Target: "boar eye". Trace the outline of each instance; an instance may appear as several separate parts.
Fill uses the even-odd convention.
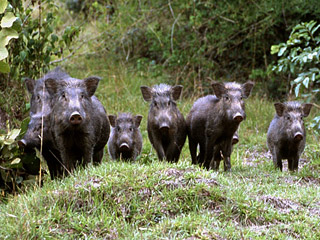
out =
[[[40,95],[37,95],[36,99],[39,101],[40,99]]]
[[[154,102],[154,106],[157,107],[158,106],[157,102]]]
[[[84,94],[82,92],[81,94],[81,99],[85,98],[84,97]]]
[[[225,96],[225,100],[229,101],[227,100],[231,99],[227,96]]]
[[[287,116],[286,119],[289,120],[291,119],[290,116]]]
[[[66,96],[64,92],[62,94],[62,98],[66,98]]]
[[[119,126],[117,127],[117,131],[120,131],[121,130]]]
[[[131,126],[129,129],[132,133],[133,129]]]
[[[168,103],[168,106],[172,105],[171,104],[170,100]]]

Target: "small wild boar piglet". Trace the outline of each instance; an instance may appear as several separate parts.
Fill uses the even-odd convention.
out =
[[[38,80],[30,79],[26,79],[25,82],[28,91],[31,95],[30,108],[30,119],[27,131],[22,139],[18,142],[19,146],[27,151],[36,148],[40,150],[41,146],[41,141],[40,136],[44,137],[43,138],[42,145],[42,154],[47,163],[50,174],[52,179],[57,177],[62,176],[62,170],[63,168],[61,164],[60,154],[58,150],[53,146],[52,139],[50,122],[49,117],[52,111],[52,102],[51,104],[52,97],[47,90],[45,86],[45,80],[49,78],[55,79],[58,81],[71,77],[59,67],[57,67]]]
[[[108,140],[110,131],[110,125],[104,107],[97,98],[93,95],[97,88],[100,78],[96,77],[90,77],[83,80],[72,78],[57,81],[56,79],[46,79],[45,84],[48,91],[53,97],[53,105],[52,112],[50,116],[51,131],[55,148],[59,150],[63,164],[67,171],[65,174],[72,171],[78,165],[86,166],[89,162],[100,163],[103,156],[104,148]]]
[[[151,103],[148,115],[147,127],[149,140],[155,149],[160,160],[165,159],[170,162],[177,162],[186,139],[186,126],[185,119],[176,106],[176,100],[178,100],[181,94],[183,88],[181,85],[171,86],[164,84],[156,85],[151,88],[146,86],[141,86],[141,90],[144,100]]]
[[[303,118],[308,116],[313,105],[308,103],[304,104],[298,102],[292,101],[291,102],[279,103],[274,103],[276,114],[270,124],[267,134],[267,143],[268,147],[271,152],[273,160],[275,167],[279,167],[282,172],[282,159],[288,159],[288,167],[291,172],[298,169],[299,158],[305,147],[306,139],[306,135]]]
[[[135,160],[141,152],[142,148],[142,136],[139,127],[142,119],[141,115],[132,116],[132,113],[119,113],[118,116],[114,115],[110,115],[108,116],[110,123],[112,127],[109,141],[108,142],[108,149],[110,156],[114,159],[120,159],[118,158],[129,160]]]
[[[238,143],[238,135],[237,130],[240,124],[246,117],[244,99],[248,98],[254,85],[253,82],[248,81],[247,83],[241,84],[233,82],[224,83],[214,82],[212,85],[215,95],[209,95],[198,99],[194,104],[186,119],[189,142],[189,147],[193,164],[202,164],[208,169],[213,168],[217,170],[219,169],[220,161],[224,158],[224,170],[227,171],[231,169],[230,157],[232,150],[232,145]],[[199,144],[200,150],[199,155],[197,155],[197,148]]]

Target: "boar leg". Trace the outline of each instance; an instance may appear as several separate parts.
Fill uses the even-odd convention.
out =
[[[288,167],[290,171],[294,171],[299,169],[298,168],[299,157],[290,157],[292,158],[288,158]]]
[[[282,172],[282,160],[281,155],[277,150],[275,147],[272,150],[272,156],[274,164],[275,167],[280,169]]]
[[[191,153],[192,164],[196,164],[198,163],[197,154],[196,156],[197,152],[197,145],[198,145],[194,139],[192,139],[189,135],[189,145],[190,155]]]
[[[231,171],[231,159],[230,159],[232,148],[232,139],[229,140],[231,141],[228,141],[224,142],[222,149],[222,153],[224,160],[224,171]]]
[[[101,163],[103,157],[104,149],[102,149],[98,151],[94,151],[93,156],[93,164],[96,165],[100,163]]]

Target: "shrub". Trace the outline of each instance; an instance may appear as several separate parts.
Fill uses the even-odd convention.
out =
[[[295,96],[297,97],[301,96],[305,101],[312,102],[319,100],[320,84],[320,24],[312,20],[313,21],[300,23],[293,28],[288,40],[286,42],[271,46],[271,53],[276,54],[279,58],[273,68],[274,72],[290,75],[294,80],[290,82],[294,90]],[[320,116],[316,116],[312,125],[320,134]]]

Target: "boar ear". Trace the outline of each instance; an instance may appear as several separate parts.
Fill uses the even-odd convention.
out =
[[[135,115],[137,116],[134,116],[134,122],[136,127],[138,128],[140,125],[141,121],[143,117],[144,116],[139,115]]]
[[[148,102],[152,100],[152,89],[146,86],[142,86],[141,87],[140,86],[141,92],[143,96],[144,100]]]
[[[175,87],[174,85],[171,89],[171,94],[174,101],[178,100],[180,97],[182,92],[183,86],[181,85],[176,85]]]
[[[250,95],[252,89],[254,85],[254,82],[250,81],[248,81],[242,85],[242,87],[244,95],[243,97],[246,98],[248,98]]]
[[[216,96],[216,97],[220,99],[222,96],[222,95],[226,93],[226,89],[223,83],[217,82],[213,82],[212,85],[211,85],[214,91],[214,93]]]
[[[110,123],[112,127],[115,127],[116,123],[117,116],[115,115],[108,115],[108,118]]]
[[[303,113],[303,117],[307,117],[309,114],[313,105],[314,104],[307,103],[306,104],[302,104]]]
[[[274,103],[275,108],[277,115],[281,117],[282,116],[284,111],[286,107],[285,108],[285,104],[278,102],[276,103]]]
[[[48,91],[50,95],[54,95],[57,91],[58,89],[59,83],[60,82],[56,81],[56,79],[49,78],[45,80],[45,86]]]
[[[31,95],[33,93],[35,86],[35,80],[33,79],[27,78],[26,80],[25,78],[25,83],[28,91]]]
[[[92,76],[93,77],[89,77],[84,79],[85,85],[86,86],[89,97],[93,96],[98,86],[98,84],[101,79],[100,77]]]

